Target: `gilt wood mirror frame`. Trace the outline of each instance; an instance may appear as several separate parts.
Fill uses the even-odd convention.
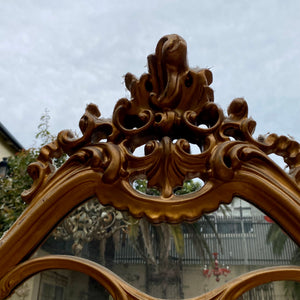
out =
[[[129,285],[114,274],[98,264],[78,257],[56,256],[28,259],[59,221],[89,197],[96,196],[103,205],[110,205],[122,211],[126,210],[136,218],[146,217],[152,223],[168,222],[174,224],[184,221],[191,222],[206,214],[214,211],[222,204],[229,204],[234,196],[239,196],[258,208],[278,223],[295,242],[300,246],[300,145],[288,137],[272,134],[256,139],[252,136],[256,125],[255,121],[248,117],[248,106],[243,98],[234,99],[227,110],[227,116],[214,102],[213,91],[209,86],[212,81],[212,72],[207,69],[190,69],[187,62],[187,43],[177,35],[169,35],[160,39],[153,55],[148,56],[148,72],[138,79],[128,72],[125,77],[125,84],[131,95],[131,99],[121,99],[116,103],[111,120],[101,118],[97,105],[89,104],[79,124],[83,136],[75,137],[69,130],[60,132],[55,141],[43,147],[36,162],[29,165],[28,172],[34,181],[31,189],[24,192],[21,197],[30,205],[0,241],[0,299],[5,299],[18,284],[33,275],[44,270],[62,268],[83,272],[100,282],[115,299],[154,299]],[[300,267],[286,266],[261,269],[245,274],[204,295],[200,295],[195,299],[235,299],[248,290],[263,283],[279,280],[291,280],[300,281]],[[204,185],[199,191],[184,195],[176,195],[173,190],[185,181],[196,177],[204,181]],[[147,178],[149,186],[158,188],[161,192],[160,196],[143,195],[132,187],[133,180],[140,177]],[[289,173],[281,169],[268,155],[273,153],[282,157],[289,168]],[[57,171],[52,164],[52,159],[60,157],[65,153],[70,157]],[[133,151],[142,146],[145,152],[144,156],[135,156]],[[193,144],[200,149],[200,154],[191,154],[190,149]]]

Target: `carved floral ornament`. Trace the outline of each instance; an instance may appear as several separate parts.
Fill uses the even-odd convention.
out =
[[[248,105],[243,98],[234,99],[227,110],[227,117],[214,102],[213,90],[209,86],[212,82],[212,72],[207,69],[190,69],[187,62],[187,43],[177,35],[167,35],[158,42],[155,54],[148,56],[148,72],[138,79],[128,72],[125,77],[125,84],[131,95],[131,99],[120,99],[115,106],[112,119],[102,119],[96,105],[89,104],[79,123],[82,136],[77,139],[71,132],[66,130],[59,133],[56,140],[42,148],[37,161],[29,166],[28,171],[34,181],[31,189],[23,193],[23,199],[30,204],[28,208],[0,243],[0,255],[7,257],[6,264],[0,263],[0,276],[6,278],[0,286],[6,293],[22,279],[12,279],[23,265],[18,265],[68,212],[89,197],[96,195],[103,205],[109,204],[120,210],[128,210],[135,218],[145,216],[154,223],[166,221],[173,223],[195,220],[203,214],[216,210],[221,203],[230,203],[233,196],[239,196],[249,201],[277,221],[299,245],[300,237],[298,230],[300,222],[300,145],[292,139],[274,134],[253,138],[256,122],[248,117]],[[261,271],[258,284],[270,281],[271,275],[275,281],[284,276],[300,281],[299,269],[278,269],[274,272]],[[205,184],[199,191],[186,195],[175,195],[174,190],[186,180],[196,177],[202,179]],[[159,188],[161,196],[142,195],[131,186],[134,180],[141,177],[148,179],[148,186]],[[230,285],[210,294],[210,299],[240,288],[242,284],[237,280]],[[285,172],[267,156],[272,153],[282,156],[289,169],[289,173]],[[146,297],[126,286],[117,288],[127,290],[116,298],[141,298]],[[59,157],[65,153],[70,157],[58,171],[52,166],[52,159]],[[60,258],[67,267],[83,270],[92,275],[94,266],[80,268],[81,260],[74,267],[67,259]],[[122,286],[118,281],[97,267],[109,291],[116,289],[113,282],[107,283],[106,275]],[[28,264],[35,271],[40,262],[30,262],[24,264],[23,273],[29,274]],[[39,270],[58,265],[50,259]],[[141,145],[144,149],[144,157],[136,156],[135,152]],[[198,147],[200,154],[192,154],[190,147]],[[244,278],[253,284],[252,273]]]

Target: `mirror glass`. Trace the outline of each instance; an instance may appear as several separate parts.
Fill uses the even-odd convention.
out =
[[[39,249],[35,252],[34,257],[52,254],[63,254],[83,257],[98,263],[108,268],[127,282],[142,291],[152,296],[163,298],[188,298],[198,296],[224,284],[234,278],[250,271],[265,267],[294,264],[299,264],[299,249],[296,245],[271,219],[249,203],[239,198],[234,198],[231,205],[221,206],[213,213],[204,216],[194,223],[184,223],[177,225],[165,224],[155,225],[151,224],[145,219],[136,220],[126,212],[117,211],[111,207],[101,205],[97,198],[92,198],[79,207],[59,224]]]
[[[264,299],[268,299],[272,300],[275,299],[281,300],[279,299],[292,300],[298,300],[300,297],[300,283],[293,281],[274,281],[264,285],[260,285],[248,291],[238,298],[240,300]]]
[[[113,299],[112,298],[109,293],[96,281],[92,278],[79,272],[59,269],[59,270],[54,269],[52,270],[44,271],[37,274],[27,280],[22,284],[16,288],[8,299],[13,300],[65,300],[69,299],[76,300]]]

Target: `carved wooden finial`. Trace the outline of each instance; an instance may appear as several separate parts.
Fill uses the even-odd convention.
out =
[[[222,109],[214,103],[213,91],[209,86],[212,82],[212,72],[207,69],[193,69],[188,66],[186,41],[178,35],[173,34],[162,37],[157,44],[154,54],[148,56],[148,73],[142,75],[139,79],[130,73],[125,74],[125,84],[131,94],[131,99],[122,98],[115,105],[112,120],[100,119],[100,113],[95,104],[89,104],[80,122],[82,137],[76,139],[67,131],[62,131],[55,142],[43,148],[38,162],[30,166],[30,170],[35,182],[31,190],[23,195],[27,202],[46,183],[49,174],[55,172],[51,166],[51,158],[56,157],[64,152],[71,156],[65,166],[78,162],[87,165],[100,174],[103,182],[110,184],[120,181],[129,182],[140,176],[146,177],[150,186],[156,186],[160,190],[162,199],[170,199],[175,197],[174,190],[188,178],[199,177],[206,183],[217,180],[224,181],[236,180],[241,168],[250,163],[267,164],[269,169],[272,162],[267,155],[273,153],[283,156],[290,169],[290,179],[299,184],[300,148],[298,143],[286,137],[278,137],[272,134],[263,139],[253,139],[256,122],[248,117],[248,104],[243,98],[237,98],[232,101],[225,116]],[[135,150],[140,146],[144,147],[144,158],[135,156]],[[190,148],[198,148],[198,154],[190,154]]]

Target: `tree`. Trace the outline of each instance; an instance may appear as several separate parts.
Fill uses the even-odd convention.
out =
[[[27,170],[28,165],[36,160],[41,147],[54,140],[54,136],[49,132],[50,123],[49,125],[50,118],[49,111],[46,109],[44,114],[40,117],[40,123],[38,126],[38,132],[35,136],[36,142],[41,144],[36,148],[31,148],[27,150],[23,150],[8,158],[8,176],[0,179],[0,237],[9,229],[26,207],[26,203],[21,199],[21,193],[25,190],[30,188],[33,182],[30,176],[28,175]],[[56,166],[60,166],[65,160],[65,156],[59,159],[53,161]]]
[[[200,229],[199,223],[174,225],[168,224],[155,225],[151,224],[144,219],[136,220],[123,213],[123,219],[128,229],[128,236],[131,241],[138,252],[145,260],[147,267],[149,280],[146,283],[152,282],[161,283],[162,289],[162,297],[166,296],[166,287],[169,281],[176,282],[179,288],[178,295],[183,298],[181,275],[181,262],[184,252],[184,232],[194,236],[193,241],[194,245],[199,257],[204,257],[206,253],[210,258],[211,254]],[[54,140],[54,136],[49,132],[49,123],[50,119],[49,112],[47,109],[40,119],[40,123],[38,127],[38,132],[35,137],[39,142],[40,146],[18,153],[14,156],[10,157],[8,161],[9,171],[9,176],[0,180],[0,199],[1,203],[0,220],[0,236],[11,226],[26,207],[20,195],[25,190],[30,188],[32,184],[32,180],[27,173],[27,166],[36,160],[39,153],[40,147],[45,145]],[[200,182],[186,181],[183,186],[175,191],[176,195],[191,193],[201,188]],[[133,187],[143,193],[154,195],[159,195],[160,192],[154,188],[148,188],[146,180],[137,180]],[[178,257],[174,258],[170,257],[170,253],[171,241],[174,241],[175,246]],[[52,162],[58,167],[67,159],[63,157]],[[113,242],[108,243],[107,237],[104,237],[105,243],[105,248]],[[213,232],[215,232],[214,224],[211,224]],[[74,211],[73,216],[81,211]],[[174,265],[174,259],[178,261]],[[153,241],[153,237],[156,242],[154,245]]]
[[[212,254],[200,226],[202,226],[199,222],[175,224],[177,225],[163,223],[158,225],[151,224],[144,218],[137,220],[131,217],[129,218],[130,224],[127,231],[129,239],[136,250],[144,260],[146,264],[146,292],[150,294],[153,285],[156,291],[161,290],[160,298],[174,297],[174,294],[167,296],[167,288],[169,285],[173,286],[173,292],[177,287],[177,292],[175,297],[184,298],[182,282],[182,260],[185,250],[185,234],[189,235],[198,257],[204,261],[207,257],[213,262]],[[183,186],[178,188],[173,192],[177,195],[182,195],[194,192],[200,189],[202,185],[197,181],[189,180],[184,182]],[[147,187],[147,180],[139,179],[134,182],[133,187],[142,193],[157,196],[160,194],[159,190]],[[209,216],[205,215],[203,217],[206,223],[214,234],[220,246],[221,244],[214,225],[210,220]],[[173,242],[177,253],[177,257],[171,257],[171,250],[172,242]]]
[[[29,189],[32,185],[32,181],[31,177],[27,173],[27,166],[32,162],[36,160],[37,156],[37,151],[34,149],[30,149],[19,152],[15,155],[8,158],[8,164],[9,172],[7,177],[0,179],[0,201],[1,205],[0,214],[0,236],[2,236],[4,232],[8,230],[25,208],[27,204],[21,199],[21,194],[25,189]]]
[[[280,256],[282,253],[289,238],[287,234],[280,228],[280,226],[275,223],[272,223],[268,231],[266,239],[268,244],[272,244],[272,249],[274,254],[278,256]],[[300,299],[300,286],[299,282],[293,281],[287,281],[286,283],[285,281],[286,296],[289,296],[293,298],[291,299]],[[291,258],[291,264],[294,265],[300,265],[300,248],[296,247]]]

